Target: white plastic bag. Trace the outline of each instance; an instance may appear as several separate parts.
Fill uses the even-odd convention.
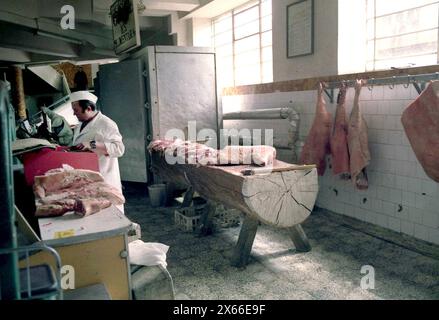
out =
[[[152,266],[161,265],[166,268],[167,267],[166,256],[169,246],[159,243],[146,243],[141,240],[135,240],[129,244],[129,256],[131,264],[139,265]]]

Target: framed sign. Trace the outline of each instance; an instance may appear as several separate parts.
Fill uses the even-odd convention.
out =
[[[313,54],[314,50],[314,0],[301,0],[292,4],[287,7],[287,56],[288,58]]]
[[[116,54],[119,54],[127,52],[139,46],[140,46],[140,32],[137,9],[137,2],[134,3],[134,0],[115,0],[110,9],[110,14],[112,21],[113,38],[114,50]]]

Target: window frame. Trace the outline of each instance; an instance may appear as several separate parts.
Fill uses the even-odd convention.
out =
[[[433,1],[429,3],[419,4],[409,8],[378,14],[377,11],[377,0],[366,0],[366,23],[365,46],[366,50],[365,63],[365,71],[368,72],[374,71],[389,70],[393,68],[412,67],[421,67],[430,65],[432,64],[424,64],[418,60],[414,60],[416,63],[411,66],[399,66],[399,65],[384,67],[376,66],[383,62],[389,62],[396,61],[412,57],[425,57],[429,55],[436,55],[436,64],[439,64],[439,1]],[[432,5],[438,5],[438,19],[436,27],[432,28],[400,33],[389,36],[382,37],[378,37],[377,32],[377,20],[381,18],[408,12]],[[436,29],[436,39],[437,43],[435,52],[418,54],[416,52],[399,56],[394,56],[387,58],[381,58],[377,57],[377,42],[381,40],[392,39],[413,34],[418,34]],[[372,22],[373,28],[373,35],[371,38],[367,25]],[[368,51],[370,45],[373,49],[373,56]],[[371,4],[373,5],[373,10],[367,7]],[[370,16],[369,10],[374,13]],[[395,50],[398,47],[394,47]]]
[[[217,48],[216,40],[218,35],[227,32],[232,32],[231,42],[224,43],[217,47],[231,46],[232,50],[232,71],[233,81],[232,86],[243,85],[251,85],[256,84],[269,83],[273,81],[273,45],[272,41],[270,45],[263,46],[263,35],[269,32],[272,40],[273,35],[273,24],[272,19],[273,13],[271,8],[269,15],[262,12],[262,4],[267,0],[253,0],[244,4],[218,16],[212,19],[212,31],[213,45],[216,53]],[[242,40],[258,35],[259,73],[259,79],[255,82],[240,84],[242,83],[237,84],[236,70],[240,68],[236,65],[236,59],[239,54],[236,53],[236,43]],[[236,34],[236,17],[241,14],[253,9],[258,6],[258,31],[238,38]],[[231,29],[218,33],[215,32],[215,24],[221,21],[221,19],[231,19]],[[267,61],[271,61],[271,74],[269,75],[269,79],[264,81],[267,77],[264,72],[264,66]],[[271,23],[270,28],[263,31],[263,19],[268,16],[271,16]],[[271,48],[271,60],[264,60],[263,52],[265,48]],[[256,20],[252,20],[242,25],[245,25],[253,22]],[[272,0],[270,0],[271,6],[272,9]],[[248,50],[252,52],[256,50]]]

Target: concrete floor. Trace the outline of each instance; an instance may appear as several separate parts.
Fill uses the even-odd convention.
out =
[[[229,261],[239,234],[240,227],[218,229],[213,235],[201,238],[193,234],[180,231],[173,223],[175,207],[157,208],[150,207],[145,184],[124,184],[124,193],[127,199],[125,213],[132,221],[141,224],[142,240],[146,242],[159,242],[170,246],[167,257],[168,269],[173,278],[177,300],[209,300],[307,300],[352,299],[356,300],[373,299],[439,299],[439,247],[388,230],[320,209],[316,209],[303,225],[312,246],[312,252],[298,254],[285,231],[265,226],[259,226],[248,266],[242,270],[231,266]],[[362,267],[368,265],[374,267],[375,289],[362,289],[360,283],[372,283],[362,277],[373,275],[369,272],[361,273]]]

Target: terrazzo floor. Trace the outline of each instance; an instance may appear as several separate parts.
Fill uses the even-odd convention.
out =
[[[410,299],[435,300],[439,299],[439,247],[375,226],[321,209],[315,208],[311,215],[302,225],[311,243],[312,249],[309,253],[298,253],[285,231],[261,225],[258,230],[247,267],[240,269],[230,266],[230,259],[238,238],[240,226],[228,228],[218,228],[211,236],[199,237],[195,234],[181,231],[174,223],[174,211],[178,206],[151,208],[144,184],[124,183],[124,194],[126,198],[125,213],[132,221],[140,224],[142,240],[146,242],[158,242],[170,246],[167,256],[168,270],[173,278],[176,300],[355,300]],[[370,288],[361,287],[362,283]]]

